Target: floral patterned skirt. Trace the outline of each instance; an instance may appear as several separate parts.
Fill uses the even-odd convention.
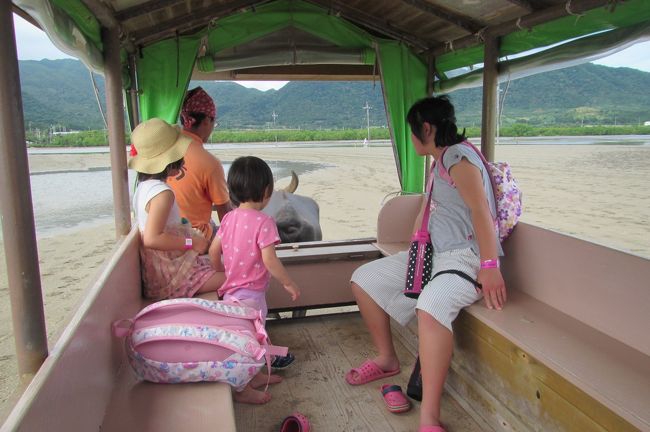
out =
[[[195,250],[181,251],[165,251],[146,248],[141,245],[140,250],[144,288],[144,296],[149,299],[158,300],[185,297],[192,297],[216,271],[212,266],[208,256],[199,256]]]

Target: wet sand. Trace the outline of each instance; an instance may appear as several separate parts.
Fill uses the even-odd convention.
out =
[[[503,145],[497,147],[496,159],[509,161],[524,193],[524,208],[523,221],[538,225],[650,258],[650,146],[618,145]],[[276,148],[234,149],[213,151],[226,163],[241,155],[253,154],[268,160],[291,160],[327,164],[327,168],[303,173],[297,193],[313,197],[320,204],[322,232],[325,240],[371,237],[375,234],[376,215],[382,203],[399,189],[392,149],[388,147]],[[110,223],[50,237],[38,237],[38,243],[48,336],[52,346],[82,299],[85,291],[114,247],[114,229]],[[0,418],[8,400],[18,383],[10,316],[6,265],[3,245],[0,249],[0,331]],[[105,154],[30,155],[30,172],[94,169],[109,166],[109,156]],[[276,186],[283,187],[288,183],[288,179],[281,179]]]

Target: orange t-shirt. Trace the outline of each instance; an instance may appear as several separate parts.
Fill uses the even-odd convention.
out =
[[[194,134],[184,130],[183,133],[193,139],[184,157],[184,164],[182,172],[176,176],[167,178],[167,183],[174,191],[176,202],[180,210],[181,216],[189,220],[193,227],[199,229],[207,239],[211,238],[213,229],[211,225],[212,205],[223,205],[230,200],[223,167],[219,159],[204,149],[201,138]]]

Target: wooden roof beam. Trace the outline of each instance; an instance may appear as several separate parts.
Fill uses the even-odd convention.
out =
[[[144,3],[123,9],[115,13],[115,17],[120,21],[125,21],[137,17],[141,15],[150,13],[181,3],[185,3],[185,0],[151,0]]]
[[[426,13],[437,17],[471,33],[476,33],[482,28],[486,26],[484,23],[474,20],[471,18],[454,12],[439,6],[437,6],[423,0],[401,0],[404,2]]]
[[[24,10],[13,4],[12,5],[12,12],[31,24],[40,30],[42,30],[42,29],[39,23],[32,17],[26,12]]]
[[[375,79],[379,81],[378,71],[370,65],[298,65],[294,66],[286,66],[260,67],[220,72],[212,72],[204,73],[195,69],[192,76],[192,80],[280,80],[284,81],[305,80],[328,81],[367,81]]]
[[[131,38],[136,45],[144,45],[164,38],[173,36],[178,32],[186,32],[206,25],[211,21],[229,14],[241,9],[259,4],[260,0],[237,0],[224,4],[213,5],[205,8],[195,10],[190,14],[185,14],[133,33]],[[189,20],[190,16],[199,16],[199,19]]]
[[[397,28],[389,22],[368,14],[338,1],[316,0],[307,0],[310,2],[325,8],[333,10],[336,15],[355,23],[364,26],[377,32],[398,40],[421,50],[426,50],[430,44],[420,38],[405,31]]]
[[[82,0],[82,2],[91,12],[97,19],[102,26],[109,29],[119,28],[119,23],[115,17],[114,11],[99,0]]]
[[[569,15],[565,3],[550,7],[495,26],[489,27],[483,32],[483,37],[501,37],[520,30],[523,28],[529,28]],[[478,34],[474,34],[440,44],[422,53],[437,56],[450,52],[450,47],[454,50],[475,46],[483,43]],[[611,0],[572,0],[570,12],[573,14],[580,14],[595,8],[605,6],[611,4]]]

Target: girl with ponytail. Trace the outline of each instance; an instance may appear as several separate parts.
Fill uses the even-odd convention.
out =
[[[359,385],[400,373],[400,363],[393,345],[390,327],[390,316],[402,326],[417,317],[422,389],[419,432],[444,432],[440,417],[440,405],[443,387],[451,359],[453,344],[452,323],[462,309],[483,298],[487,308],[501,310],[506,300],[506,290],[499,266],[499,257],[502,253],[495,225],[496,209],[490,176],[480,157],[470,146],[461,144],[466,140],[465,131],[458,133],[454,108],[447,96],[425,98],[415,103],[408,112],[407,118],[412,134],[412,143],[418,155],[431,155],[437,164],[443,164],[452,181],[441,178],[437,165],[432,169],[433,183],[431,197],[428,227],[433,247],[432,279],[427,282],[417,300],[401,294],[404,289],[408,254],[404,252],[365,264],[355,271],[351,279],[351,288],[378,353],[376,357],[349,371],[345,380],[352,385]]]

